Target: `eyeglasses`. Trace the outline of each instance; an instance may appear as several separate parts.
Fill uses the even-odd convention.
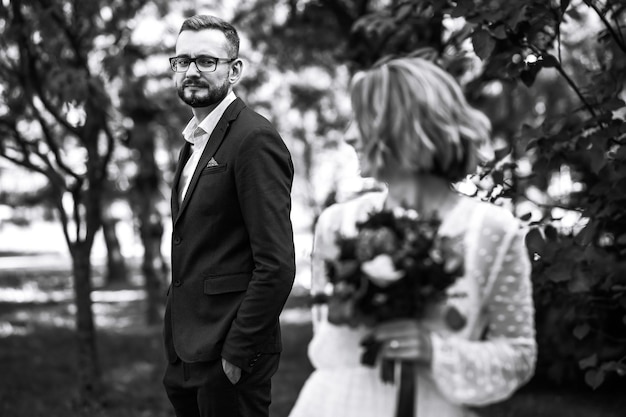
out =
[[[171,69],[175,72],[183,73],[187,71],[192,63],[195,63],[197,68],[201,72],[212,72],[216,70],[218,62],[229,63],[234,61],[238,58],[229,59],[210,57],[212,56],[199,56],[195,58],[186,57],[182,56],[183,57],[173,57],[169,58]]]

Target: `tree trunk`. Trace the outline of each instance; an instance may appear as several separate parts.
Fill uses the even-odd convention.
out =
[[[77,368],[79,379],[79,397],[84,406],[96,404],[100,388],[100,372],[96,344],[96,336],[91,298],[91,264],[90,259],[91,245],[81,242],[75,244],[71,252],[73,265],[73,278],[76,309],[76,326],[78,342]]]
[[[107,266],[105,276],[105,281],[107,285],[119,283],[124,283],[128,282],[128,271],[124,257],[121,251],[121,247],[119,239],[116,232],[116,225],[118,220],[110,215],[106,215],[103,219],[102,229],[105,242],[107,249]]]
[[[136,120],[133,136],[132,146],[138,151],[138,173],[134,180],[131,198],[139,225],[140,236],[144,249],[144,254],[142,262],[142,271],[145,281],[145,287],[147,296],[146,319],[148,324],[160,323],[162,319],[162,306],[164,305],[163,288],[166,280],[167,266],[161,252],[161,246],[163,231],[163,218],[157,207],[162,200],[160,189],[161,179],[160,172],[155,159],[155,146],[153,134],[147,122]]]
[[[152,214],[147,207],[139,214],[140,222],[140,233],[144,248],[144,255],[142,263],[142,270],[145,280],[145,287],[147,295],[146,319],[148,324],[158,324],[162,319],[161,307],[163,304],[163,289],[167,267],[161,252],[161,242],[163,231],[160,214],[156,212],[152,204]]]

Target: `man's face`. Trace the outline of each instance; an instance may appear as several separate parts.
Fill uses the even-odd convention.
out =
[[[206,107],[217,104],[228,94],[231,83],[229,79],[231,64],[220,61],[214,72],[200,72],[195,63],[190,64],[186,72],[175,72],[175,81],[179,97],[187,104],[193,107]],[[201,56],[209,56],[217,58],[231,58],[228,53],[228,45],[226,37],[221,31],[212,29],[197,31],[184,31],[180,33],[176,45],[176,56],[183,56],[194,58]]]

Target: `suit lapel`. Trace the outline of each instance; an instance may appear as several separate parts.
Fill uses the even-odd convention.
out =
[[[230,104],[213,131],[201,156],[197,166],[193,174],[188,188],[179,210],[175,216],[173,215],[175,220],[174,225],[178,221],[188,204],[199,179],[201,173],[204,168],[217,151],[225,138],[228,127],[232,120],[234,120],[245,105],[241,99],[238,98]],[[178,173],[178,178],[180,177],[180,173]]]
[[[178,214],[180,205],[179,200],[179,184],[181,175],[187,160],[189,159],[191,153],[190,151],[191,145],[186,141],[180,152],[175,174],[172,185],[171,200],[171,207],[172,217],[176,218]]]

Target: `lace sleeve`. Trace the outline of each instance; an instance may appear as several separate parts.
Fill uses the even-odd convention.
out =
[[[506,399],[533,375],[536,359],[536,348],[534,324],[534,312],[530,279],[530,264],[524,242],[525,233],[519,229],[517,222],[510,218],[499,239],[493,237],[493,255],[485,255],[485,247],[489,247],[487,243],[478,241],[481,253],[487,257],[492,256],[493,262],[486,260],[481,263],[492,266],[478,269],[489,276],[481,280],[483,287],[483,302],[481,306],[486,317],[486,336],[481,340],[469,340],[456,337],[443,337],[433,334],[433,353],[432,372],[433,378],[441,391],[451,402],[469,405],[485,405]]]

